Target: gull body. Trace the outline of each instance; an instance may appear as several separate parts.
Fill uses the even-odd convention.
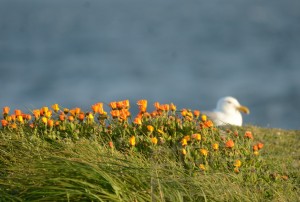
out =
[[[204,112],[214,123],[217,126],[229,124],[231,125],[242,126],[243,122],[241,111],[242,112],[246,114],[249,114],[250,112],[248,108],[240,104],[236,98],[229,96],[220,99],[217,103],[217,105],[215,109],[211,112]]]

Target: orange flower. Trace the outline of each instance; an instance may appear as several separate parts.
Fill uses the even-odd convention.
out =
[[[149,132],[153,132],[154,131],[154,127],[151,125],[147,125],[147,128]]]
[[[66,114],[62,113],[59,115],[59,119],[62,121],[66,120],[65,119],[65,115]]]
[[[2,127],[6,127],[8,125],[8,121],[4,119],[1,120]]]
[[[47,108],[49,107],[44,106],[46,107],[42,107],[40,111],[41,111],[41,114],[43,114],[47,113],[49,109]]]
[[[253,151],[258,151],[258,146],[256,145],[253,146]]]
[[[100,103],[97,103],[93,105],[91,106],[93,107],[91,107],[94,113],[98,113],[103,114],[103,110],[104,112],[103,107],[103,103],[99,102]]]
[[[122,101],[123,105],[123,109],[124,108],[128,109],[130,106],[129,100],[124,100]]]
[[[141,125],[142,123],[142,122],[141,118],[137,117],[136,117],[133,122],[138,125]]]
[[[238,167],[235,167],[234,170],[235,173],[239,173],[240,172]]]
[[[15,110],[15,115],[17,116],[21,116],[22,115],[22,111],[18,109]]]
[[[219,144],[218,143],[214,143],[212,146],[212,147],[216,152],[219,148]]]
[[[116,109],[117,107],[117,103],[115,102],[110,102],[109,105],[111,108],[112,109]]]
[[[38,110],[33,110],[33,114],[36,120],[37,119],[40,117],[40,110],[36,109]]]
[[[120,116],[120,111],[118,110],[113,110],[110,112],[113,118],[116,118]]]
[[[130,117],[130,111],[129,113],[128,109],[124,108],[119,111],[120,113],[120,117],[122,120],[126,120],[129,115]]]
[[[47,122],[48,127],[53,127],[54,123],[55,122],[51,119],[50,118]]]
[[[58,122],[57,120],[55,123],[55,126],[59,126],[60,124],[59,120]]]
[[[199,117],[200,113],[200,111],[198,110],[194,110],[194,116]]]
[[[25,114],[25,119],[27,120],[31,120],[31,115],[29,114]]]
[[[55,112],[58,112],[59,110],[59,105],[58,104],[54,104],[53,103],[52,108]]]
[[[82,111],[78,116],[78,119],[81,121],[83,121],[85,117],[85,115]]]
[[[155,102],[154,105],[155,109],[158,110],[160,109],[160,103],[159,102]]]
[[[151,142],[155,145],[157,144],[158,140],[156,137],[152,137],[154,138],[151,138]]]
[[[139,107],[140,112],[146,112],[147,108],[147,100],[139,100],[137,103],[137,104]]]
[[[249,139],[253,139],[252,132],[250,131],[246,131],[244,137]]]
[[[188,111],[186,109],[182,109],[181,111],[181,115],[184,117],[187,115]]]
[[[226,143],[226,147],[229,148],[233,148],[234,147],[234,143],[233,140],[228,140]]]
[[[112,148],[114,148],[114,145],[112,141],[109,142],[109,147]]]
[[[80,113],[81,111],[81,109],[77,107],[78,108],[73,109],[75,110],[75,113],[76,115]]]
[[[135,141],[135,136],[132,136],[129,140],[129,142],[131,146],[135,146],[136,142]]]
[[[213,127],[213,122],[210,120],[208,120],[204,122],[204,126],[209,128]]]
[[[172,103],[171,102],[170,107],[171,111],[176,111],[177,107]]]
[[[162,104],[164,105],[160,105],[160,110],[165,111],[169,111],[170,108],[168,104]]]
[[[5,115],[9,114],[10,108],[8,106],[4,106],[6,107],[3,107],[3,114]]]
[[[264,144],[260,142],[257,144],[257,146],[259,150],[263,148]]]
[[[68,118],[69,121],[72,122],[74,121],[74,116],[70,115]]]
[[[116,101],[116,105],[118,109],[122,109],[123,107],[123,102],[122,101],[118,101],[117,103]]]

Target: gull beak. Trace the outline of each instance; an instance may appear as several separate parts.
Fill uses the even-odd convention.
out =
[[[237,107],[237,110],[246,114],[249,114],[250,112],[250,110],[245,106],[241,106]]]

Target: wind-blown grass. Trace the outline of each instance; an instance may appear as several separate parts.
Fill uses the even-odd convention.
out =
[[[17,128],[6,126],[0,129],[0,201],[299,201],[300,187],[300,153],[300,132],[276,129],[259,128],[254,126],[214,128],[213,126],[203,127],[206,122],[205,118],[189,116],[181,112],[182,118],[176,120],[174,112],[169,112],[152,118],[146,117],[142,118],[141,122],[132,123],[114,118],[106,125],[96,125],[88,117],[86,121],[74,121],[62,122],[55,128],[48,125],[39,118],[34,122],[37,126],[32,128],[21,122],[11,122],[17,124]],[[264,143],[264,148],[258,152],[254,147],[257,142]],[[227,147],[228,139],[234,140],[235,148]],[[217,142],[219,149],[213,149],[212,145]],[[241,165],[235,162],[240,159]],[[203,163],[204,169],[198,166]],[[199,148],[206,151],[199,152]],[[135,138],[132,142],[132,133]]]

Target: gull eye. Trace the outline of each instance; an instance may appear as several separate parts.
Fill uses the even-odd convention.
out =
[[[228,105],[229,104],[233,103],[231,101],[227,101]]]

